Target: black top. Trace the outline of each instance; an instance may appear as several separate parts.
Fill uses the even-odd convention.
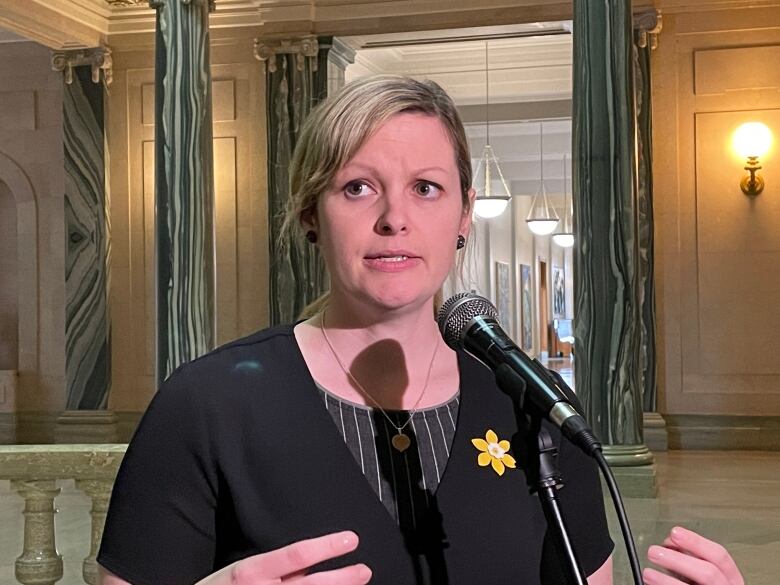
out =
[[[461,385],[457,428],[447,466],[436,492],[428,494],[429,514],[413,536],[405,538],[365,478],[324,406],[289,326],[266,330],[218,349],[178,369],[157,392],[129,446],[115,483],[97,562],[133,585],[190,584],[239,559],[305,539],[350,528],[360,536],[360,546],[351,554],[322,564],[319,568],[333,568],[362,561],[373,569],[372,585],[527,585],[562,583],[560,566],[546,533],[546,524],[537,496],[529,494],[524,470],[533,466],[524,442],[532,439],[524,421],[516,417],[510,400],[497,389],[492,373],[465,353],[458,356]],[[558,495],[582,569],[590,575],[606,561],[613,547],[607,528],[598,476],[593,462],[565,441],[560,445],[559,464],[566,485]],[[499,476],[491,465],[480,466],[473,438],[484,438],[489,429],[512,444],[509,452],[518,462]],[[552,428],[554,439],[560,443],[560,435]]]

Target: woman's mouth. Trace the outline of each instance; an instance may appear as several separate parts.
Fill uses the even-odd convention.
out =
[[[367,256],[364,260],[369,267],[373,269],[385,272],[396,272],[410,268],[415,266],[419,263],[421,259],[407,252],[384,252]]]

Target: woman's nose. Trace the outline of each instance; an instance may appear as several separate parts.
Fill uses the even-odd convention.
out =
[[[383,198],[383,208],[375,226],[376,232],[382,235],[392,235],[408,231],[407,202],[401,193],[386,192]]]

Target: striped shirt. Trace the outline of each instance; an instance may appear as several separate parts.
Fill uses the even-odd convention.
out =
[[[318,385],[326,407],[367,480],[380,500],[405,533],[414,532],[419,518],[429,510],[431,498],[440,482],[446,466],[455,432],[459,403],[459,394],[442,405],[419,410],[413,414],[411,422],[402,430],[411,440],[410,447],[401,453],[391,445],[391,439],[397,432],[380,410],[341,399]],[[385,410],[387,414],[399,428],[409,419],[409,411]]]

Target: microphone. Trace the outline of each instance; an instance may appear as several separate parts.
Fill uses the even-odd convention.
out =
[[[446,344],[454,350],[464,350],[493,371],[499,386],[508,394],[519,401],[520,408],[541,416],[559,428],[564,436],[591,456],[602,448],[583,416],[577,412],[559,383],[539,362],[531,358],[520,349],[502,329],[497,321],[498,313],[490,301],[474,293],[458,293],[447,300],[438,312],[437,323]]]

